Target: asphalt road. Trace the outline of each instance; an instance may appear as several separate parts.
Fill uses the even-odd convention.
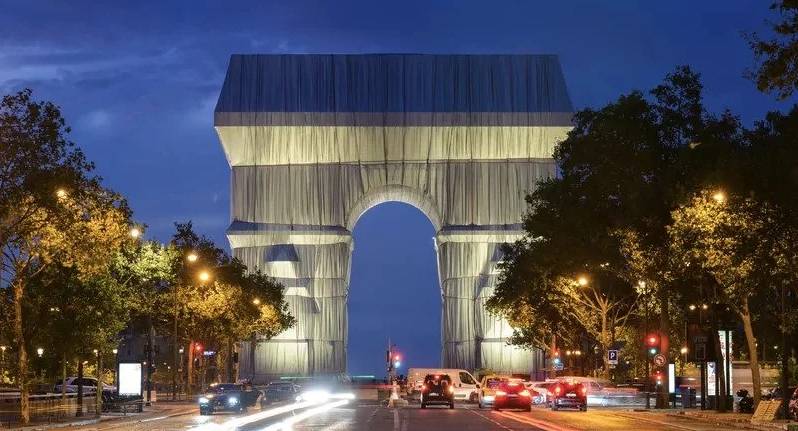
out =
[[[114,421],[100,424],[69,428],[83,430],[108,430],[165,431],[169,430],[214,431],[296,430],[331,431],[400,431],[423,430],[450,431],[492,430],[534,430],[557,431],[582,430],[621,430],[650,431],[669,430],[692,431],[728,430],[735,429],[667,416],[661,413],[645,412],[635,412],[627,410],[593,408],[587,412],[565,411],[554,412],[541,408],[535,408],[530,412],[479,410],[476,406],[462,404],[453,409],[432,407],[422,410],[417,404],[395,409],[383,406],[341,402],[340,406],[324,405],[295,409],[291,406],[277,406],[262,410],[255,408],[244,414],[230,414],[218,413],[212,416],[200,416],[195,412],[178,416],[149,418],[144,421]]]

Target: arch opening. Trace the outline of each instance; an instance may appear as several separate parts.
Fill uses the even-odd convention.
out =
[[[381,379],[385,374],[385,352],[388,347],[388,337],[396,345],[402,357],[398,373],[405,374],[408,366],[439,366],[441,361],[441,320],[442,304],[434,239],[437,229],[428,214],[411,204],[401,201],[392,200],[373,204],[356,216],[352,231],[354,244],[348,300],[348,372],[353,375],[373,375]]]

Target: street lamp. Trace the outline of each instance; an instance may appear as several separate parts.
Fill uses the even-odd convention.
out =
[[[724,203],[726,200],[726,196],[724,192],[722,191],[716,191],[712,196],[713,199],[718,203]]]
[[[577,283],[581,286],[583,287],[588,285],[589,281],[587,277],[583,275],[582,275],[577,278]]]
[[[186,257],[187,261],[191,263],[193,263],[197,261],[198,259],[198,255],[194,252],[190,252]]]
[[[202,282],[206,282],[209,280],[210,280],[211,275],[210,274],[208,271],[201,271],[198,275],[199,280]]]
[[[42,358],[44,351],[44,349],[40,347],[36,349],[38,357]]]
[[[696,308],[697,307],[693,304],[691,304],[690,306],[689,304],[689,309],[690,311],[694,311]]]
[[[261,304],[261,302],[259,298],[254,298],[252,301],[253,304],[257,306]]]
[[[66,198],[67,194],[67,192],[65,189],[61,188],[58,188],[55,193],[58,198],[62,199]]]
[[[141,235],[141,231],[138,227],[134,227],[132,228],[131,228],[129,233],[132,238],[134,239],[138,239]]]

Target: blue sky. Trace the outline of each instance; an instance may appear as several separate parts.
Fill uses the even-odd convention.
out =
[[[649,89],[678,64],[689,64],[703,75],[708,106],[713,110],[731,109],[749,125],[768,111],[789,106],[759,93],[743,75],[754,61],[741,32],[765,31],[764,21],[773,18],[765,0],[710,1],[500,1],[280,1],[234,2],[168,1],[116,2],[7,0],[0,15],[0,92],[7,93],[29,86],[37,97],[59,103],[73,129],[72,137],[95,163],[108,185],[128,196],[138,219],[150,226],[148,236],[168,240],[174,221],[192,219],[198,229],[222,243],[229,218],[229,169],[212,128],[212,113],[230,53],[362,53],[385,52],[444,53],[552,53],[560,56],[571,97],[577,108],[600,105],[631,89]],[[432,242],[433,228],[420,212],[404,204],[384,204],[369,211],[356,226],[350,309],[350,366],[352,373],[382,373],[382,352],[388,335],[398,339],[412,364],[425,365],[439,361],[440,318],[437,279]],[[384,313],[386,303],[394,303],[389,313]]]

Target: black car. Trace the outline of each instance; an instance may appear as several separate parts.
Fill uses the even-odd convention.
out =
[[[430,374],[425,377],[423,385],[421,389],[421,408],[425,409],[427,405],[434,404],[444,404],[448,405],[450,409],[454,409],[454,388],[450,377],[445,374]]]
[[[503,381],[495,392],[493,409],[496,410],[515,408],[527,411],[531,411],[531,407],[532,399],[530,391],[524,385],[520,380]]]
[[[555,411],[561,408],[576,408],[581,411],[587,411],[587,386],[581,383],[572,381],[564,381],[559,381],[550,389],[551,395],[549,402],[552,410]]]
[[[205,394],[199,398],[199,407],[201,415],[208,415],[212,414],[216,411],[224,411],[245,412],[248,407],[254,406],[261,395],[260,391],[254,390],[250,387],[242,384],[226,383],[218,383],[210,386]]]
[[[272,382],[268,384],[264,390],[264,394],[260,403],[264,405],[276,402],[287,401],[295,401],[299,393],[299,387],[291,382],[280,381],[278,382]]]

